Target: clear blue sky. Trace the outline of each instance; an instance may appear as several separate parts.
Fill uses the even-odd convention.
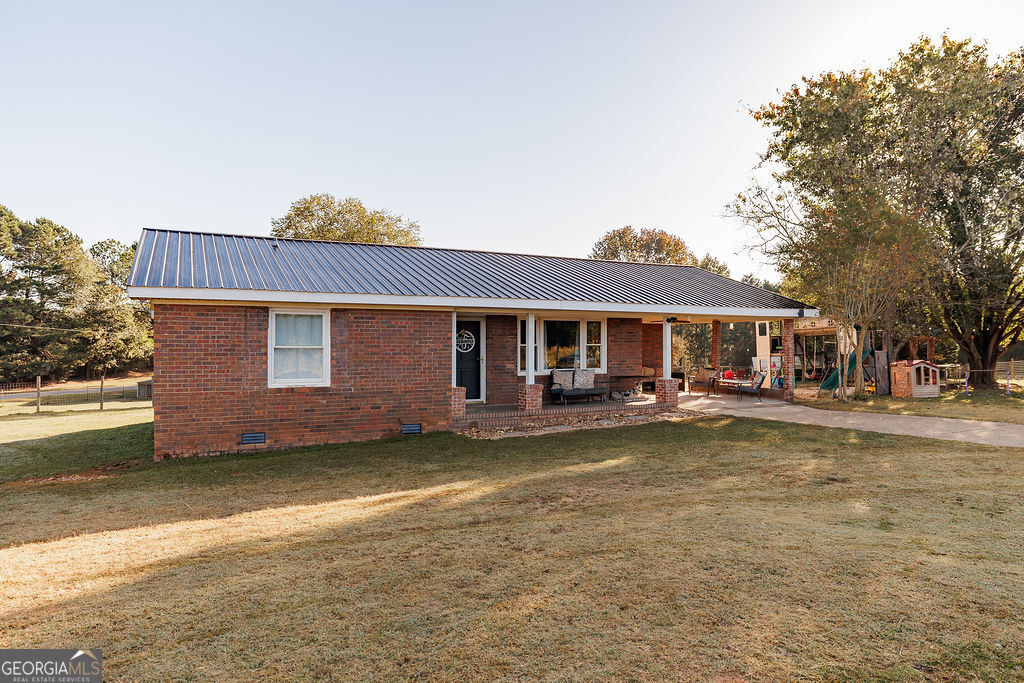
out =
[[[0,44],[0,202],[24,218],[51,217],[92,243],[109,236],[132,242],[144,225],[260,234],[300,196],[316,192],[359,197],[371,208],[387,208],[420,221],[426,244],[582,256],[603,232],[624,225],[661,228],[679,234],[698,252],[709,251],[730,263],[734,274],[772,272],[744,250],[745,233],[721,216],[723,205],[744,186],[763,146],[764,133],[747,115],[747,108],[767,101],[802,76],[826,69],[881,65],[920,34],[976,37],[1000,54],[1024,44],[1024,2],[574,2],[280,2],[39,3],[0,0],[3,34]]]

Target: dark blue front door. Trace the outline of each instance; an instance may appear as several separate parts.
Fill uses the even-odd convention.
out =
[[[472,400],[481,399],[481,337],[481,326],[480,321],[465,320],[457,320],[456,327],[455,347],[456,353],[456,386],[466,387],[466,400]]]

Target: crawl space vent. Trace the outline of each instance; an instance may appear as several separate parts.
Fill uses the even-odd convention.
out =
[[[411,423],[407,424],[402,424],[402,435],[413,435],[422,434],[422,427],[421,423]]]
[[[256,432],[254,433],[242,433],[240,443],[244,445],[247,444],[264,444],[266,441],[266,434],[263,432]]]

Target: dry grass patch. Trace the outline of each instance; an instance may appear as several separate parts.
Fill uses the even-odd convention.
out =
[[[513,678],[674,677],[834,678],[1013,677],[1024,674],[1022,567],[1024,540],[1023,462],[1020,451],[729,418],[718,418],[487,442],[442,434],[387,442],[163,463],[124,470],[106,479],[9,488],[0,499],[0,633],[9,647],[86,644],[103,648],[108,674],[122,678],[376,677]]]
[[[890,396],[870,396],[858,399],[852,399],[844,403],[827,396],[815,397],[813,391],[798,392],[796,403],[816,408],[843,411],[874,412],[903,415],[911,415],[1005,422],[1024,425],[1024,392],[1017,391],[1008,396],[1003,391],[972,391],[969,397],[965,397],[962,392],[946,391],[938,398],[903,399]]]

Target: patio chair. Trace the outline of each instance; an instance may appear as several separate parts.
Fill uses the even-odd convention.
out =
[[[715,382],[719,375],[719,371],[713,368],[708,367],[699,369],[688,377],[687,386],[688,396],[692,391],[693,386],[706,388],[706,396],[709,396],[712,389],[714,388]]]
[[[758,402],[762,402],[760,392],[767,373],[760,371],[751,376],[749,382],[741,382],[736,385],[737,400],[741,399],[743,393],[756,394]]]

